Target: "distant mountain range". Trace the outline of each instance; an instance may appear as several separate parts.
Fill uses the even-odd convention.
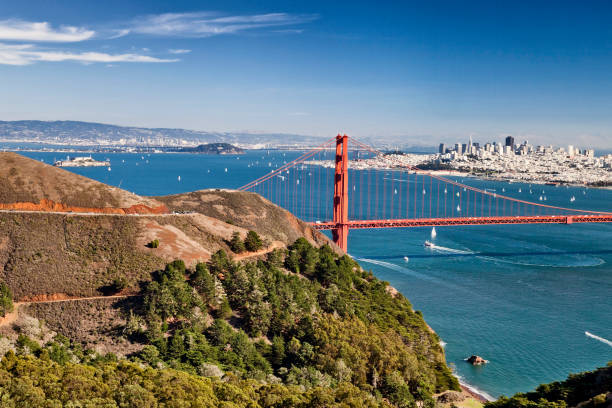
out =
[[[0,121],[0,141],[23,142],[33,142],[50,144],[69,145],[168,146],[195,146],[201,144],[217,142],[230,143],[246,147],[316,146],[324,140],[318,137],[290,134],[235,132],[208,132],[183,129],[127,127],[107,124],[75,121],[50,121],[24,120],[22,121]]]
[[[154,128],[130,127],[90,122],[72,121],[54,121],[22,120],[20,121],[0,121],[0,142],[26,142],[56,145],[90,146],[157,147],[192,147],[209,143],[229,143],[244,148],[292,148],[315,147],[324,142],[327,138],[295,134],[244,132],[212,132],[191,130],[176,128]],[[411,143],[405,138],[396,136],[394,137],[384,137],[359,138],[362,142],[383,150],[401,149],[406,152],[421,153],[432,153],[437,151],[437,147]]]

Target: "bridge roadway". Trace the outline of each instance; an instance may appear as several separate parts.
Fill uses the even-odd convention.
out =
[[[502,216],[480,217],[433,218],[398,219],[378,220],[350,220],[344,224],[350,229],[387,228],[420,227],[449,226],[482,225],[529,224],[559,224],[612,222],[612,214],[594,214],[592,215],[561,215],[539,216]],[[315,222],[308,224],[312,227],[319,230],[332,230],[338,228],[338,224],[334,222]]]

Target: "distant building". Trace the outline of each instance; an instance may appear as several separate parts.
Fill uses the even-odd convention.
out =
[[[515,145],[514,139],[515,138],[511,136],[507,136],[505,140],[505,146],[510,146],[513,150]]]
[[[446,152],[446,147],[444,143],[440,143],[439,148],[439,153],[441,154],[445,154]]]
[[[457,143],[455,145],[455,150],[458,155],[461,155],[463,153],[462,146],[461,144]]]

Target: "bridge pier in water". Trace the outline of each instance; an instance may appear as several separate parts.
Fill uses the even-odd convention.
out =
[[[335,227],[332,231],[333,240],[342,250],[346,252],[348,248],[348,231],[349,233],[348,221],[348,135],[341,136],[339,133],[336,138],[335,172],[334,183],[333,214],[333,220]]]

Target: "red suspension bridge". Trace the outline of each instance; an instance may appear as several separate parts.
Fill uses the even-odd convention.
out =
[[[480,189],[401,163],[393,164],[384,169],[374,168],[374,162],[382,153],[348,136],[338,135],[312,150],[241,187],[242,191],[252,191],[285,208],[317,229],[332,231],[334,242],[347,252],[348,229],[502,224],[560,224],[612,222],[612,212],[596,211],[562,207],[518,199],[487,189]]]

